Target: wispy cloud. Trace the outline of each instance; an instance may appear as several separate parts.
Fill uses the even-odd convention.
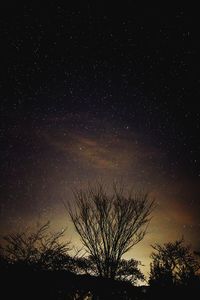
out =
[[[144,162],[149,159],[149,161],[154,157],[158,158],[158,154],[156,149],[149,148],[134,142],[134,139],[130,140],[124,135],[119,136],[117,137],[112,134],[106,134],[99,137],[91,135],[81,134],[74,131],[70,131],[64,134],[56,133],[58,134],[45,133],[43,134],[44,138],[49,145],[53,147],[58,151],[65,155],[70,155],[74,159],[78,160],[82,164],[89,166],[89,167],[101,170],[125,170]]]

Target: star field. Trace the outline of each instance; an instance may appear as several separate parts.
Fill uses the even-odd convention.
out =
[[[109,184],[114,179],[123,179],[129,185],[147,190],[156,200],[157,206],[147,237],[132,253],[147,264],[151,243],[173,240],[183,235],[196,248],[200,246],[199,233],[199,213],[200,209],[199,194],[200,167],[199,156],[199,130],[200,112],[198,107],[200,78],[199,65],[198,19],[194,10],[182,7],[166,8],[137,8],[129,2],[122,7],[116,3],[114,8],[101,4],[95,5],[90,2],[80,5],[62,5],[53,0],[47,7],[43,4],[2,4],[0,16],[1,28],[1,69],[0,73],[1,109],[1,232],[5,233],[34,222],[39,219],[52,219],[54,226],[69,226],[69,234],[76,240],[75,236],[62,205],[62,201],[68,198],[72,200],[71,187],[83,186],[97,179],[102,179]]]

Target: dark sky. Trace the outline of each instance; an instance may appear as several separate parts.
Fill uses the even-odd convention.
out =
[[[83,1],[82,5],[63,5],[56,1],[50,1],[46,4],[18,4],[14,0],[0,5],[1,66],[0,70],[1,110],[1,230],[4,233],[49,217],[54,225],[69,226],[69,234],[75,236],[68,222],[61,200],[71,198],[71,187],[85,186],[87,182],[100,178],[109,184],[114,179],[123,178],[127,185],[145,189],[156,198],[157,204],[152,223],[149,228],[149,234],[139,249],[140,259],[147,262],[151,243],[167,241],[184,236],[187,241],[195,247],[199,247],[200,212],[199,183],[200,177],[199,144],[199,121],[200,117],[199,102],[200,97],[199,46],[200,26],[195,8],[183,7],[136,7],[128,1],[109,6],[102,1]]]

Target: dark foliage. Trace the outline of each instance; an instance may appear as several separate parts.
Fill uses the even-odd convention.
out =
[[[4,246],[1,247],[1,259],[7,262],[7,264],[16,264],[34,269],[45,270],[58,270],[67,269],[71,266],[70,256],[67,254],[70,249],[70,242],[61,242],[61,238],[64,236],[64,231],[53,233],[49,232],[50,223],[48,222],[45,224],[40,226],[34,231],[30,231],[28,230],[24,232],[10,234],[4,237],[2,243]]]
[[[199,277],[197,273],[200,267],[199,263],[195,258],[189,246],[185,246],[183,239],[171,243],[167,243],[162,246],[157,244],[153,247],[154,251],[151,256],[153,260],[151,266],[150,277],[149,281],[150,285],[154,285],[166,287],[179,286],[194,286],[200,284]]]
[[[70,249],[70,243],[61,243],[60,240],[64,232],[54,234],[48,233],[49,223],[46,223],[35,231],[9,235],[4,238],[4,246],[1,247],[0,260],[1,288],[1,294],[5,295],[5,299],[32,299],[65,300],[69,299],[116,300],[131,300],[170,299],[189,299],[193,295],[199,295],[200,291],[200,283],[198,275],[199,265],[192,253],[189,247],[184,245],[183,240],[165,244],[163,246],[156,244],[152,255],[153,261],[151,267],[150,282],[150,286],[145,286],[137,287],[133,285],[138,281],[144,280],[144,276],[139,269],[140,262],[133,259],[127,260],[121,259],[116,273],[115,279],[99,277],[98,270],[92,256],[86,257],[70,256],[68,252]]]
[[[0,255],[1,285],[2,287],[1,292],[6,295],[6,299],[20,298],[21,299],[75,299],[76,296],[82,299],[89,294],[93,295],[93,299],[122,299],[129,294],[130,298],[133,291],[133,286],[128,280],[134,283],[138,280],[143,280],[144,278],[138,267],[140,263],[132,259],[128,261],[121,260],[117,275],[117,281],[109,279],[100,278],[97,276],[90,276],[99,274],[91,257],[78,257],[78,255],[73,257],[68,254],[70,248],[70,244],[59,241],[63,236],[63,232],[52,234],[48,232],[49,226],[49,222],[39,227],[34,231],[11,234],[4,237]],[[8,286],[12,287],[9,290]]]
[[[141,264],[140,262],[133,259],[128,260],[122,259],[119,264],[118,269],[116,273],[116,280],[124,281],[128,281],[132,283],[134,285],[139,281],[144,281],[145,279],[144,275],[142,273],[139,268]],[[74,269],[76,273],[81,274],[85,274],[99,276],[98,271],[93,261],[92,257],[76,257],[78,258],[74,258]]]

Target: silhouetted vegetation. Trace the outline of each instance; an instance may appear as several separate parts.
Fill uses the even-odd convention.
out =
[[[76,190],[76,206],[68,208],[75,226],[81,237],[86,250],[86,255],[80,256],[80,252],[74,253],[70,252],[73,248],[70,242],[64,240],[64,230],[51,234],[49,221],[33,230],[10,234],[3,238],[0,250],[1,294],[7,296],[3,299],[50,299],[54,300],[81,299],[108,299],[141,300],[169,298],[186,299],[190,298],[192,294],[199,295],[200,289],[200,282],[199,271],[200,265],[198,260],[199,252],[193,252],[189,246],[185,245],[183,239],[161,245],[157,244],[153,245],[152,262],[150,267],[149,286],[136,286],[139,279],[140,283],[146,279],[140,270],[141,262],[134,259],[126,260],[122,258],[123,254],[140,241],[144,236],[153,204],[145,194],[138,194],[125,196],[123,188],[119,189],[115,187],[112,196],[106,193],[103,186],[99,185],[96,189],[90,189],[85,192]]]
[[[162,247],[162,245],[157,244],[153,246],[154,251],[151,256],[153,260],[151,267],[149,282],[150,285],[163,286],[163,287],[178,286],[192,286],[200,284],[197,273],[200,267],[200,265],[194,256],[189,246],[185,246],[183,239],[173,242],[165,243]]]
[[[30,231],[28,230],[23,232],[10,234],[3,238],[3,242],[4,246],[1,249],[1,256],[10,264],[14,264],[23,265],[27,267],[29,266],[33,269],[52,270],[60,270],[66,268],[69,263],[70,257],[67,252],[70,250],[70,242],[61,242],[61,238],[64,236],[64,231],[53,233],[49,233],[49,227],[50,223],[48,222],[43,225],[39,226],[35,231]]]
[[[125,266],[121,260],[123,255],[143,239],[145,234],[147,225],[149,221],[153,206],[153,201],[150,200],[147,194],[141,193],[133,194],[132,190],[126,193],[122,185],[113,185],[113,190],[110,195],[102,184],[97,184],[96,187],[89,188],[86,190],[75,190],[74,193],[75,200],[74,205],[70,204],[66,207],[69,213],[76,229],[81,238],[82,242],[94,265],[97,274],[101,277],[114,279],[118,277],[121,269]]]
[[[0,267],[2,278],[2,293],[5,293],[8,299],[15,297],[22,299],[55,299],[84,299],[89,295],[95,299],[123,299],[124,295],[131,294],[132,288],[131,282],[135,284],[138,279],[143,281],[144,277],[139,268],[140,262],[132,259],[127,261],[121,260],[120,266],[116,277],[118,280],[105,279],[97,277],[98,273],[93,262],[91,257],[82,257],[68,255],[72,245],[68,242],[64,243],[61,239],[65,231],[54,233],[49,233],[49,222],[38,227],[35,231],[31,230],[24,232],[9,234],[3,238],[0,255]],[[8,283],[13,289],[7,289]]]
[[[119,264],[115,279],[122,281],[128,281],[135,285],[138,281],[144,281],[145,279],[144,275],[142,273],[138,267],[142,264],[138,261],[133,259],[128,260],[122,259]],[[77,274],[86,274],[90,275],[99,276],[98,270],[97,269],[92,259],[92,257],[76,257],[78,258],[73,258],[74,262],[74,269]]]

